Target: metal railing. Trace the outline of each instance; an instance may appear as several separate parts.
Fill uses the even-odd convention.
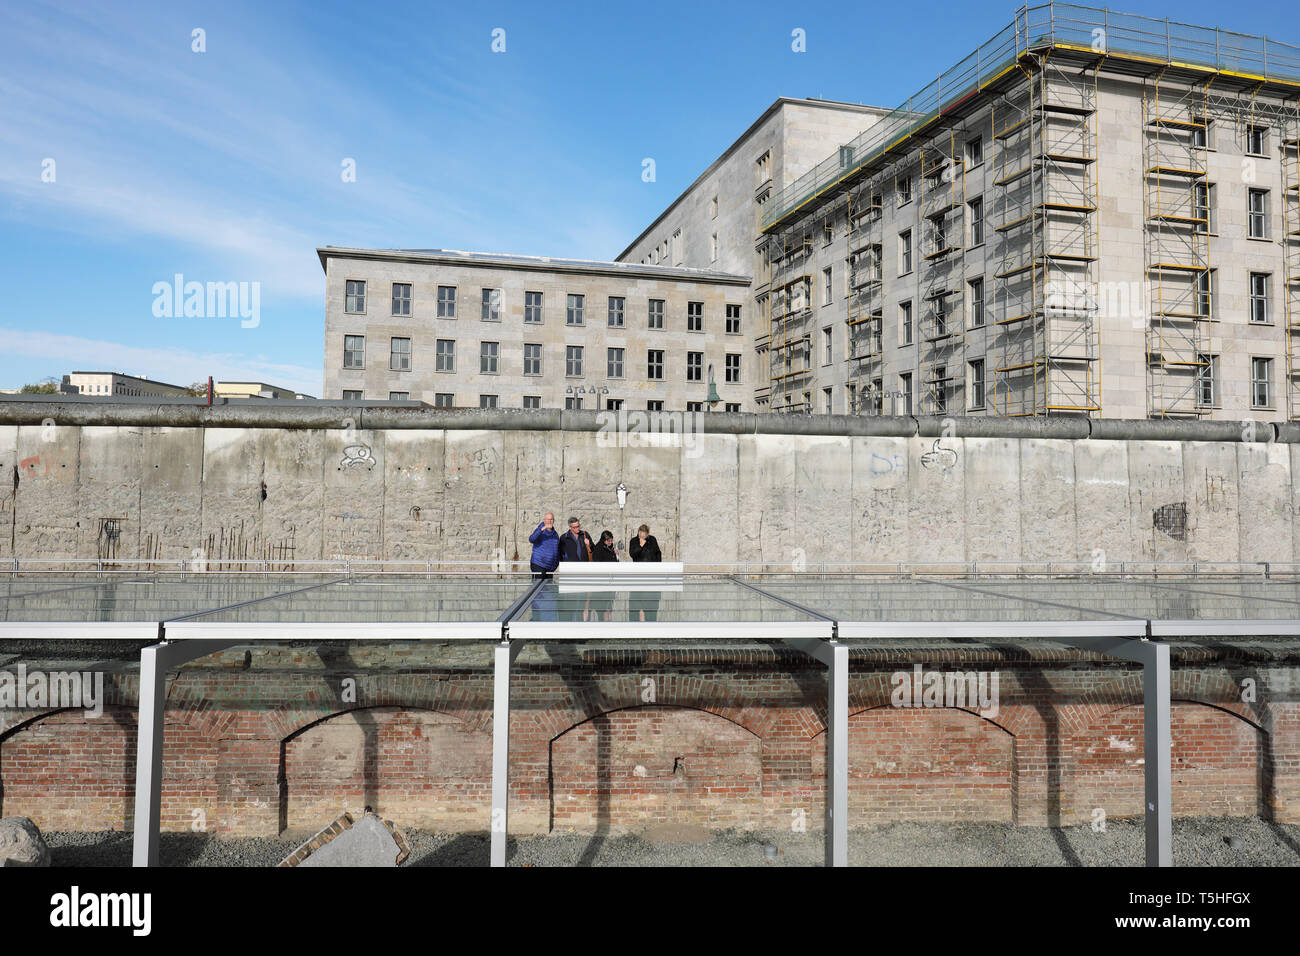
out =
[[[900,579],[947,577],[978,579],[1009,578],[1083,578],[1100,579],[1151,578],[1226,578],[1300,581],[1300,562],[1186,562],[1122,561],[1099,564],[1095,561],[1009,562],[822,562],[797,564],[788,562],[688,563],[683,573],[694,576],[716,576],[830,578],[846,576]],[[413,561],[360,558],[356,559],[287,561],[279,560],[240,560],[78,559],[14,558],[4,561],[9,577],[41,575],[102,574],[108,577],[155,574],[182,575],[373,575],[510,577],[529,574],[528,559],[485,561]]]
[[[953,67],[794,182],[781,189],[764,204],[761,228],[765,231],[829,187],[877,160],[883,153],[998,76],[1029,50],[1055,45],[1082,47],[1100,53],[1132,56],[1169,64],[1185,64],[1266,79],[1300,82],[1300,47],[1258,36],[1072,4],[1052,3],[1019,9],[1013,21]]]

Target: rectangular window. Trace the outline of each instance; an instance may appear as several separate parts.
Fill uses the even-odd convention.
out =
[[[662,380],[664,377],[664,351],[652,349],[647,351],[647,379],[652,380]]]
[[[542,320],[543,292],[525,292],[524,319],[524,323],[535,324],[540,324]]]
[[[535,396],[525,395],[523,398],[522,407],[525,409],[540,409],[540,396]]]
[[[343,390],[342,397],[344,401],[358,401],[362,400],[362,390]]]
[[[1194,127],[1192,131],[1191,142],[1192,147],[1198,149],[1210,148],[1210,134],[1211,122],[1204,115],[1193,115],[1192,120]]]
[[[982,408],[985,403],[985,359],[971,360],[969,366],[969,380],[970,408]]]
[[[620,328],[624,327],[625,297],[614,297],[612,296],[608,298],[608,326],[612,328]]]
[[[1248,189],[1249,227],[1248,235],[1252,238],[1268,238],[1267,221],[1267,190],[1261,189]]]
[[[693,302],[687,303],[687,332],[702,332],[703,306],[703,302]]]
[[[741,354],[737,353],[727,353],[725,356],[725,383],[734,384],[741,382]]]
[[[480,394],[479,408],[494,409],[498,407],[499,396],[494,394]]]
[[[827,220],[823,225],[823,242],[826,247],[833,243],[835,236],[835,232],[833,222]]]
[[[1197,314],[1207,318],[1214,318],[1213,270],[1205,270],[1197,274],[1195,281],[1196,302]]]
[[[906,346],[912,344],[913,338],[913,306],[911,301],[900,303],[900,346]]]
[[[829,365],[833,363],[833,327],[827,327],[823,329],[823,365]]]
[[[648,299],[648,329],[664,329],[664,300],[660,299]]]
[[[565,398],[565,406],[566,410],[581,410],[583,406],[583,398],[578,396],[569,396]]]
[[[542,365],[543,345],[534,343],[525,343],[523,347],[523,370],[525,375],[542,375]]]
[[[985,321],[984,278],[971,279],[968,284],[970,297],[971,325],[976,328],[984,327]]]
[[[441,372],[455,372],[455,340],[439,339],[436,341],[435,370]]]
[[[900,387],[899,390],[901,394],[899,398],[901,406],[898,413],[904,415],[910,415],[912,412],[912,373],[904,373],[899,376]]]
[[[664,404],[662,400],[649,400],[647,403],[647,411],[662,411]]]
[[[411,370],[411,338],[392,337],[390,341],[390,370],[407,371]]]
[[[411,316],[412,289],[412,284],[392,283],[392,315],[397,316]]]
[[[912,198],[912,188],[910,176],[906,176],[896,180],[896,187],[899,206],[904,205],[910,202]]]
[[[349,313],[365,313],[365,300],[366,282],[361,280],[347,280],[345,284],[346,288],[345,297],[345,311]]]
[[[1250,306],[1250,321],[1254,323],[1269,323],[1268,292],[1268,274],[1260,273],[1250,273],[1249,278]]]
[[[1218,405],[1217,374],[1218,356],[1210,354],[1198,354],[1197,385],[1197,399],[1199,405],[1213,407]]]
[[[456,317],[456,287],[448,286],[439,286],[437,294],[437,317],[451,319]]]
[[[389,401],[409,401],[409,392],[403,391],[391,391],[389,394]]]
[[[929,218],[931,252],[937,254],[947,249],[946,214],[942,214]]]
[[[703,353],[696,351],[688,351],[686,365],[686,382],[700,382],[703,378]]]
[[[756,160],[755,167],[755,188],[760,187],[765,183],[771,179],[770,166],[771,155],[770,150],[763,154]]]
[[[833,414],[833,387],[827,387],[823,389],[823,414]]]
[[[883,414],[883,379],[877,378],[872,380],[871,387],[871,405],[873,413],[877,415]]]
[[[1192,197],[1193,207],[1192,217],[1194,221],[1193,228],[1198,232],[1214,232],[1211,216],[1211,206],[1212,184],[1198,183],[1193,184],[1193,193]]]
[[[983,158],[983,148],[982,137],[976,137],[968,141],[965,148],[967,166],[972,167],[982,164]]]
[[[1271,376],[1272,358],[1251,358],[1252,381],[1252,408],[1267,408],[1271,406]]]
[[[984,242],[984,228],[983,205],[982,197],[978,197],[969,201],[970,233],[972,246],[978,246]]]
[[[726,312],[726,323],[725,330],[726,334],[741,334],[741,306],[738,304],[729,304],[725,306]]]
[[[481,321],[500,321],[501,290],[483,288],[482,293],[481,310]]]
[[[624,377],[624,348],[607,348],[607,377],[620,379]]]
[[[741,403],[725,403],[725,411],[728,413],[741,413]]]
[[[825,306],[832,304],[833,290],[833,268],[828,266],[822,270],[823,290],[822,305]]]
[[[434,405],[437,407],[447,408],[454,407],[454,393],[436,393]]]
[[[905,275],[912,272],[912,257],[913,253],[912,244],[912,233],[910,229],[900,233],[899,239],[899,246],[900,254],[899,263],[900,275]]]
[[[566,376],[573,377],[580,377],[583,373],[583,346],[568,345],[566,348]]]
[[[343,368],[364,368],[364,345],[365,339],[363,335],[344,335],[344,351]]]
[[[1268,127],[1259,125],[1247,125],[1247,153],[1258,156],[1263,156],[1267,154],[1267,139]]]
[[[713,233],[711,237],[711,262],[716,262],[718,257],[718,233]]]
[[[607,410],[621,410],[624,404],[624,399],[610,398],[605,401],[607,402],[605,406]]]
[[[480,351],[480,372],[486,374],[494,374],[499,372],[499,342],[489,341],[482,341]]]
[[[568,294],[566,308],[566,325],[575,326],[579,326],[584,324],[584,306],[585,296],[578,294]]]

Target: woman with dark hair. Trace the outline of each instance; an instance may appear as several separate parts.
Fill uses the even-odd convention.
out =
[[[611,531],[605,530],[602,534],[597,545],[593,550],[593,560],[598,561],[619,561],[619,556],[617,548],[614,542],[614,537]]]

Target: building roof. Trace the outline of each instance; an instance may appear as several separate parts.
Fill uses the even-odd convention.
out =
[[[625,256],[663,221],[682,200],[711,174],[747,140],[767,119],[783,106],[790,104],[815,107],[857,111],[885,115],[891,111],[887,108],[820,98],[778,97],[735,141],[665,208],[663,212],[640,233],[617,257],[619,261]]]
[[[105,375],[140,382],[172,388],[183,389],[187,387],[139,376],[134,376],[116,371],[94,370],[76,370],[66,374],[71,375]]]
[[[567,272],[582,274],[634,275],[658,279],[684,279],[694,281],[741,285],[748,285],[751,280],[749,276],[701,269],[591,260],[440,249],[364,249],[326,246],[316,249],[323,269],[328,258],[361,259],[502,267],[530,271]]]

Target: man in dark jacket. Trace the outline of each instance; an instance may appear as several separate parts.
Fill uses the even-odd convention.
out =
[[[594,548],[589,534],[581,530],[579,519],[572,517],[568,521],[569,532],[561,536],[559,543],[559,561],[594,561]]]
[[[559,564],[559,535],[554,528],[554,517],[552,513],[546,513],[538,527],[529,537],[529,541],[533,548],[530,563],[530,568],[535,577],[552,573]]]
[[[649,527],[643,523],[638,529],[637,536],[631,539],[629,549],[630,558],[635,562],[662,562],[662,557],[660,548],[654,536],[649,534]]]

